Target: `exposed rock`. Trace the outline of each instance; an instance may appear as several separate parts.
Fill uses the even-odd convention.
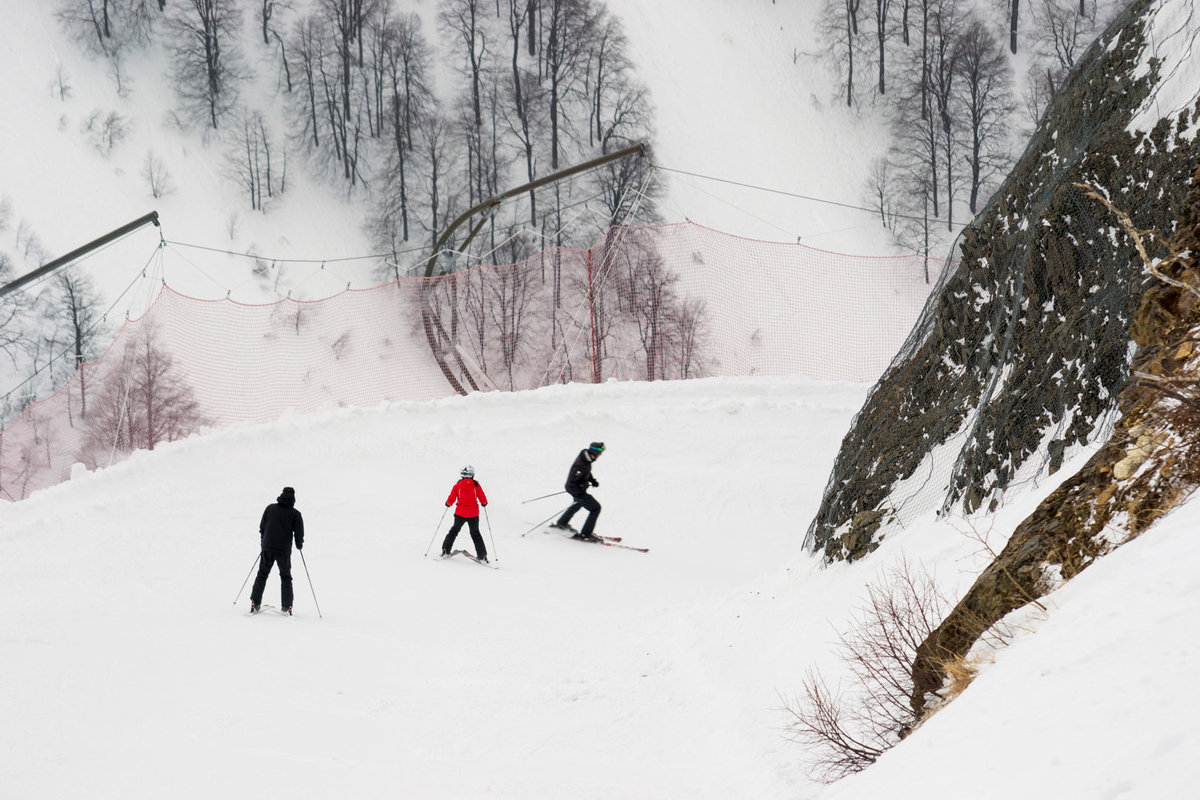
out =
[[[845,536],[861,513],[886,507],[914,513],[958,507],[966,511],[994,507],[997,497],[1015,481],[1057,468],[1070,448],[1089,442],[1115,410],[1117,395],[1128,381],[1131,332],[1137,341],[1139,325],[1155,332],[1175,318],[1181,298],[1167,293],[1133,316],[1150,279],[1132,244],[1107,209],[1084,195],[1076,183],[1098,186],[1140,225],[1170,234],[1184,214],[1193,165],[1200,159],[1200,142],[1187,136],[1200,114],[1200,100],[1173,119],[1163,119],[1146,133],[1126,130],[1162,76],[1160,63],[1142,64],[1151,0],[1136,0],[1079,61],[1010,177],[957,243],[958,267],[934,294],[922,320],[896,360],[871,393],[844,440],[820,508],[809,529],[807,545],[829,560],[849,558],[865,549],[856,536],[848,549]],[[1178,342],[1146,368],[1161,372],[1190,357],[1189,344]],[[1120,471],[1135,470],[1138,447],[1133,440],[1115,463],[1133,455]],[[948,442],[963,440],[962,447],[939,460],[930,455]],[[902,480],[906,496],[893,496]]]
[[[939,689],[944,681],[943,664],[953,656],[964,656],[981,634],[1009,612],[1039,598],[1052,589],[1040,577],[1052,572],[1068,581],[1102,555],[1140,533],[1184,499],[1200,482],[1200,445],[1195,441],[1200,422],[1200,368],[1192,342],[1200,340],[1200,297],[1188,287],[1200,287],[1200,176],[1198,171],[1188,212],[1170,244],[1169,277],[1182,285],[1153,285],[1144,295],[1131,324],[1138,347],[1130,372],[1136,377],[1125,386],[1118,399],[1122,414],[1111,438],[1080,471],[1053,493],[1018,527],[1003,550],[943,622],[918,648],[913,674],[912,708],[919,717],[926,709],[926,695]]]

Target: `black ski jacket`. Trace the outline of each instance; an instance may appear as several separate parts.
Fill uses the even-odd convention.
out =
[[[294,500],[281,496],[276,503],[267,506],[260,521],[260,537],[262,549],[290,553],[294,536],[295,544],[298,549],[303,548],[304,530],[302,515],[294,506]]]
[[[591,474],[593,459],[587,449],[583,449],[573,463],[565,484],[565,489],[574,497],[586,494],[590,485],[594,485]]]

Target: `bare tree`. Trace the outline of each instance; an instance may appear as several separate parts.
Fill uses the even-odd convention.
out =
[[[623,284],[625,306],[635,327],[644,359],[645,379],[649,381],[662,380],[668,377],[666,361],[674,331],[673,326],[674,285],[679,277],[666,271],[661,256],[652,249],[625,247],[624,252],[625,272]]]
[[[321,0],[314,12],[297,20],[289,46],[290,59],[300,90],[292,94],[291,106],[298,127],[297,135],[315,162],[336,172],[352,186],[364,182],[371,169],[366,160],[372,125],[371,87],[364,85],[366,73],[361,70],[360,46],[365,24],[366,7],[354,0]]]
[[[99,379],[100,384],[87,425],[87,434],[80,459],[91,466],[103,466],[110,462],[114,454],[129,452],[135,449],[152,449],[159,443],[176,440],[189,435],[208,423],[201,412],[190,387],[176,369],[172,358],[154,343],[154,331],[146,330],[125,345],[120,357]]]
[[[52,85],[53,92],[58,95],[60,101],[65,101],[71,97],[73,90],[69,77],[63,65],[61,63],[56,66],[55,78]]]
[[[881,225],[887,228],[893,228],[895,221],[895,207],[897,188],[897,178],[894,166],[888,157],[878,157],[872,160],[866,188],[871,203],[880,215]]]
[[[294,109],[300,121],[300,133],[311,151],[320,151],[323,131],[319,120],[323,117],[322,104],[323,85],[322,77],[325,73],[325,22],[318,17],[308,16],[297,21],[291,49],[294,66],[300,77],[301,89],[294,97]]]
[[[467,156],[468,184],[468,203],[473,204],[490,195],[485,187],[491,162],[485,151],[484,133],[486,95],[488,90],[489,48],[491,33],[486,0],[443,0],[439,13],[442,26],[455,42],[454,52],[458,54],[458,71],[467,84],[465,108],[460,117]]]
[[[357,81],[354,65],[362,60],[361,44],[365,10],[361,0],[320,0],[321,13],[326,21],[325,32],[331,36],[334,69],[321,71],[322,88],[332,140],[343,177],[353,185],[362,177],[359,167],[360,145],[364,115],[363,104],[367,95]],[[369,123],[370,113],[366,110],[365,115]]]
[[[678,327],[677,356],[681,379],[690,379],[704,376],[708,360],[704,355],[704,347],[709,335],[705,303],[698,299],[682,301],[679,305],[678,314]]]
[[[912,688],[911,668],[918,647],[940,622],[947,604],[930,576],[904,562],[867,587],[867,601],[838,640],[838,655],[853,679],[852,687],[844,694],[833,693],[820,671],[810,671],[804,681],[804,698],[786,705],[793,718],[788,730],[793,740],[809,749],[814,778],[828,783],[866,768],[910,731],[915,719],[909,702]]]
[[[1031,127],[1036,127],[1041,120],[1053,97],[1060,78],[1055,71],[1035,61],[1027,71],[1025,79],[1025,88],[1023,94],[1026,117]]]
[[[426,199],[426,216],[419,222],[428,235],[431,246],[436,244],[437,238],[461,208],[462,185],[454,180],[454,175],[461,162],[451,126],[443,116],[436,114],[428,114],[420,120],[417,145],[421,150],[420,171],[423,180]]]
[[[932,28],[929,68],[929,83],[934,112],[941,127],[940,139],[943,149],[942,170],[945,182],[944,207],[948,231],[953,229],[954,201],[957,185],[955,137],[956,115],[954,106],[956,95],[955,81],[959,74],[957,62],[960,54],[955,46],[962,22],[960,0],[942,0],[937,13],[931,18]]]
[[[94,147],[101,155],[108,156],[126,137],[130,128],[127,118],[114,111],[105,112],[96,108],[81,124],[81,133],[88,137]]]
[[[265,211],[268,201],[284,191],[286,184],[286,148],[275,149],[275,138],[270,134],[265,117],[259,111],[246,111],[241,116],[240,125],[232,134],[226,155],[226,162],[232,176],[247,193],[252,210]]]
[[[272,25],[272,20],[278,11],[287,7],[285,3],[283,3],[278,0],[260,0],[259,5],[259,11],[258,15],[263,43],[266,46],[270,46],[272,36],[278,38],[279,34],[277,33]]]
[[[1043,58],[1052,58],[1063,72],[1069,72],[1082,51],[1096,36],[1096,5],[1094,0],[1089,4],[1084,0],[1051,0],[1041,0],[1038,17],[1038,39],[1040,54]]]
[[[234,0],[186,0],[167,18],[174,44],[173,62],[176,93],[186,114],[197,121],[203,119],[209,127],[218,128],[223,117],[236,103],[239,84],[245,77],[237,42],[240,29],[240,18]]]
[[[931,251],[931,221],[940,217],[941,205],[940,185],[942,142],[942,127],[934,111],[929,76],[929,57],[927,46],[923,44],[919,52],[907,52],[903,67],[904,75],[899,92],[893,94],[892,143],[889,158],[897,172],[895,179],[903,189],[902,200],[897,204],[901,215],[897,219],[897,236],[904,244],[927,254]],[[923,30],[922,39],[927,40]]]
[[[535,6],[534,0],[508,0],[508,14],[507,18],[511,49],[510,57],[511,82],[508,92],[508,107],[512,112],[507,116],[509,128],[517,142],[524,162],[526,182],[533,183],[535,176],[534,148],[535,144],[535,128],[539,126],[533,115],[542,104],[541,96],[542,92],[535,75],[521,63],[521,32]],[[537,226],[537,206],[535,190],[529,189],[529,222],[531,226]],[[534,30],[530,20],[529,31]]]
[[[498,342],[500,361],[505,371],[509,390],[517,387],[514,366],[521,363],[527,329],[527,323],[534,297],[535,283],[531,264],[522,260],[508,266],[490,271],[487,287],[490,294],[488,306],[494,337]]]
[[[1007,121],[1013,109],[1010,89],[1012,77],[1007,58],[991,33],[979,19],[971,19],[955,43],[957,50],[955,60],[961,79],[957,84],[958,104],[965,121],[966,159],[969,171],[969,208],[974,215],[978,210],[981,189],[992,178],[1006,172],[1011,160],[1007,142],[1009,128]]]
[[[158,199],[174,193],[175,187],[165,163],[153,150],[148,150],[144,159],[141,171],[142,178],[146,181],[153,198]]]
[[[1018,35],[1020,8],[1021,0],[1000,0],[1001,4],[1007,8],[1009,20],[1009,46],[1011,54],[1016,54],[1018,50]]]
[[[858,17],[861,0],[827,0],[820,22],[824,38],[830,43],[830,54],[841,77],[843,90],[847,107],[853,107],[856,101],[855,86],[855,73],[856,55],[860,55],[860,49]]]
[[[104,332],[100,297],[90,278],[79,269],[70,269],[57,274],[49,293],[52,326],[47,336],[48,349],[58,358],[65,344],[66,356],[63,360],[66,376],[79,373],[80,417],[87,417],[87,386],[82,365],[97,356],[97,345]],[[73,413],[68,403],[68,414]]]
[[[128,52],[144,46],[150,41],[157,12],[146,0],[68,0],[59,6],[56,16],[67,33],[90,52],[105,59],[109,66],[110,73],[116,82],[119,93],[123,94],[126,89],[123,78],[122,65]]]
[[[0,300],[0,353],[4,353],[14,370],[22,364],[28,341],[27,323],[25,318],[26,305],[22,303],[18,295],[10,295]],[[5,253],[0,253],[0,275],[7,275],[11,270],[11,261]]]
[[[378,220],[391,220],[388,236],[375,236],[386,241],[393,250],[410,239],[411,198],[410,193],[415,144],[422,121],[434,103],[428,77],[431,59],[429,48],[421,32],[419,16],[412,14],[390,22],[381,35],[385,60],[383,101],[389,112],[387,127],[390,146],[382,199],[377,215]]]
[[[576,92],[576,82],[581,79],[586,51],[581,45],[593,39],[600,14],[592,0],[542,0],[545,16],[542,23],[545,42],[542,51],[541,65],[543,77],[544,96],[548,105],[550,166],[552,171],[560,169],[564,157],[567,134],[573,123],[568,114],[566,106],[569,97]]]
[[[878,91],[880,95],[886,94],[886,49],[887,43],[891,36],[889,25],[891,10],[892,0],[873,0],[872,7],[872,13],[875,29],[878,76]]]

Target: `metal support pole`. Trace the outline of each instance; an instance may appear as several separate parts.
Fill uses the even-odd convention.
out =
[[[147,224],[159,225],[158,215],[155,210],[148,214],[121,227],[46,264],[23,276],[0,287],[0,299],[5,296],[44,276],[48,275],[68,265],[82,256],[111,242]]]

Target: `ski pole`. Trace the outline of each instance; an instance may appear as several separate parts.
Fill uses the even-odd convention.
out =
[[[435,529],[435,531],[424,554],[426,558],[432,546],[442,523],[449,508],[447,505]]]
[[[323,619],[315,593],[307,567],[305,559],[303,555],[303,551],[299,550],[306,574],[306,578],[310,585],[310,591],[313,596],[315,606],[318,612],[319,618]]]
[[[258,563],[258,562],[261,557],[261,551],[256,557],[249,572],[246,577],[246,579],[232,604],[236,605],[245,586]]]
[[[492,528],[490,524],[490,518],[486,510],[486,504],[483,508],[485,519],[488,529],[488,534],[492,549],[491,552],[497,562],[499,561],[498,554],[495,547],[493,534],[492,533]]]
[[[535,530],[556,517],[560,515],[567,510],[568,506],[553,514],[548,517],[521,534],[523,538],[526,534]]]
[[[532,498],[528,500],[522,501],[522,504],[525,504],[539,500],[548,498],[567,493],[565,490],[561,491],[539,497]]]

